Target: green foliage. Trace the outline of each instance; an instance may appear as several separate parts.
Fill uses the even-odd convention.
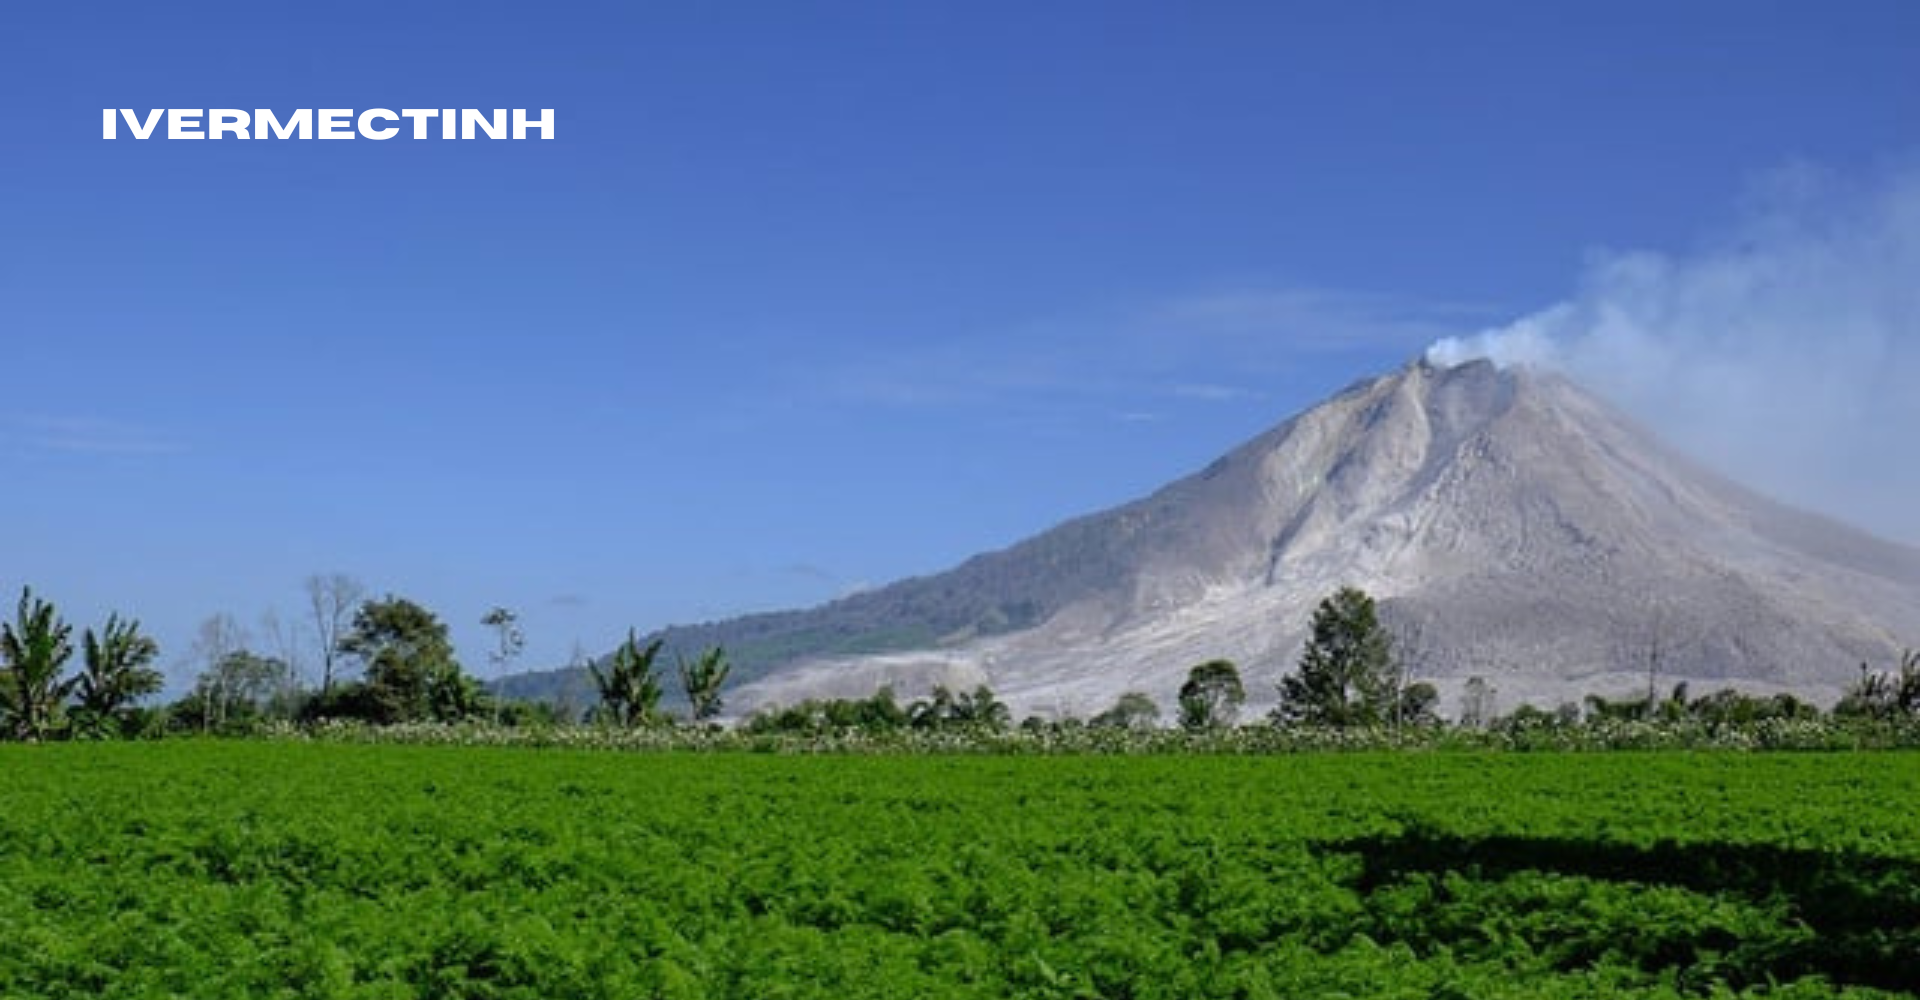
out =
[[[340,640],[340,650],[362,661],[370,721],[391,723],[427,720],[456,720],[479,712],[483,698],[476,682],[464,673],[454,656],[446,625],[431,612],[410,600],[390,595],[383,600],[369,601],[358,607],[349,630]]]
[[[162,674],[151,666],[160,651],[154,639],[141,633],[138,621],[120,619],[117,614],[111,614],[99,635],[90,628],[83,633],[83,670],[76,682],[75,729],[85,735],[104,736],[125,735],[134,728],[135,718],[131,711],[136,701],[159,692],[165,682]]]
[[[690,705],[693,719],[698,722],[708,721],[718,715],[723,706],[721,691],[732,668],[721,647],[712,647],[690,662],[683,658],[678,659],[678,674]]]
[[[642,646],[635,630],[630,630],[627,638],[608,659],[607,668],[603,671],[598,663],[590,663],[589,668],[599,693],[603,719],[621,728],[661,725],[665,720],[658,708],[664,689],[653,664],[662,647],[664,641],[656,638]]]
[[[750,717],[742,727],[742,733],[753,736],[784,734],[815,736],[849,732],[873,735],[896,733],[907,728],[910,722],[907,710],[899,705],[892,687],[883,687],[868,699],[807,700],[792,706],[765,710]]]
[[[1297,673],[1282,678],[1276,722],[1339,727],[1380,725],[1395,717],[1396,704],[1394,655],[1390,638],[1380,624],[1374,600],[1358,588],[1344,587],[1320,603],[1311,619],[1309,639]]]
[[[23,588],[13,622],[0,622],[0,726],[17,739],[36,741],[54,733],[61,721],[62,705],[78,681],[63,677],[64,668],[73,651],[70,639],[71,625],[63,620],[52,603],[33,597],[30,588]]]
[[[0,748],[0,995],[49,998],[228,997],[996,997],[1271,998],[1309,996],[1547,998],[1888,998],[1914,995],[1911,956],[1920,939],[1920,851],[1908,805],[1920,768],[1913,755],[1379,755],[1091,757],[784,757],[742,754],[626,754],[179,740],[150,746],[98,744]]]
[[[1834,714],[1845,717],[1861,717],[1885,720],[1899,718],[1920,718],[1920,651],[1908,650],[1903,653],[1897,671],[1893,673],[1873,673],[1862,663],[1860,680],[1835,707]]]
[[[293,711],[289,702],[292,683],[288,666],[281,660],[242,649],[226,653],[198,677],[192,691],[171,707],[171,722],[176,731],[210,733],[239,734],[249,732],[267,719],[292,717]]]
[[[1237,669],[1231,661],[1213,660],[1193,667],[1178,693],[1180,726],[1192,732],[1230,727],[1234,722],[1240,707],[1245,701],[1245,692]]]
[[[1131,691],[1121,694],[1110,708],[1094,716],[1090,721],[1092,726],[1125,729],[1151,729],[1157,726],[1160,716],[1160,709],[1150,696],[1138,691]]]
[[[1010,709],[983,683],[972,692],[956,694],[944,686],[935,686],[928,698],[915,701],[907,710],[908,722],[912,728],[922,730],[958,729],[963,730],[994,731],[1005,730],[1011,723]]]

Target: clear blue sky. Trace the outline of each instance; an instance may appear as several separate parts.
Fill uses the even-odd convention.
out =
[[[1732,215],[1756,174],[1795,162],[1866,171],[1913,151],[1920,114],[1920,5],[1905,3],[1468,4],[782,3],[747,4],[5,4],[0,14],[0,359],[0,589],[30,583],[87,624],[114,608],[144,619],[179,677],[195,624],[212,613],[299,615],[302,577],[335,569],[429,605],[454,625],[468,666],[486,672],[481,613],[503,603],[527,618],[530,667],[610,646],[625,629],[797,604],[947,565],[1177,477],[1341,385],[1412,358],[1433,337],[1498,324],[1563,297],[1596,247],[1679,248]],[[101,107],[555,107],[556,141],[102,141]]]

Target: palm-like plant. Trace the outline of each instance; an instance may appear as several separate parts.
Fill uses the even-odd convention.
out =
[[[111,613],[103,630],[98,636],[90,627],[83,634],[83,671],[76,680],[77,709],[94,727],[117,728],[121,713],[139,699],[159,691],[165,682],[161,673],[149,666],[158,656],[158,645],[151,637],[141,634],[138,620],[123,620]]]
[[[723,706],[721,691],[731,667],[721,647],[712,647],[690,662],[682,658],[678,662],[678,672],[691,707],[694,721],[705,721],[718,715]]]
[[[53,729],[62,705],[76,682],[60,676],[72,652],[70,624],[62,621],[51,603],[33,597],[30,588],[23,588],[15,622],[0,623],[0,720],[16,738],[35,742]]]
[[[635,631],[630,630],[628,637],[609,659],[605,672],[598,663],[589,663],[589,669],[598,689],[604,712],[617,725],[627,729],[658,722],[658,705],[664,690],[653,665],[663,643],[658,638],[642,647]]]

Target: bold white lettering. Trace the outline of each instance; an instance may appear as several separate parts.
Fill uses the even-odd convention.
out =
[[[400,130],[396,127],[388,127],[379,129],[369,128],[369,121],[373,119],[398,120],[392,111],[380,107],[361,112],[357,120],[357,129],[362,137],[377,140],[389,139]]]
[[[117,138],[117,109],[102,109],[102,138],[110,140]]]
[[[312,130],[311,109],[300,109],[295,111],[284,126],[276,118],[271,109],[256,109],[254,115],[254,138],[263,139],[268,137],[270,131],[275,138],[284,139],[294,137],[296,130],[300,139],[310,139]]]
[[[476,109],[462,109],[461,116],[462,139],[473,140],[476,124],[491,139],[505,139],[507,132],[506,113],[505,109],[494,109],[491,118],[484,116]]]
[[[514,109],[512,113],[513,131],[513,139],[525,139],[527,129],[532,128],[541,130],[541,139],[554,139],[554,111],[550,108],[541,109],[541,115],[538,119],[528,120],[525,109]]]
[[[135,117],[132,109],[120,109],[122,115],[128,124],[136,139],[144,140],[149,138],[159,123],[163,112],[159,109],[154,109],[143,123]]]
[[[223,133],[230,132],[236,137],[243,139],[249,138],[249,129],[250,115],[243,109],[210,109],[209,114],[209,138],[220,139]]]
[[[412,139],[427,139],[427,120],[438,116],[438,109],[402,109],[401,115],[413,120],[413,128]]]
[[[443,109],[442,116],[442,139],[452,139],[456,137],[457,109]]]
[[[351,139],[355,136],[349,123],[353,115],[352,109],[324,109],[318,109],[318,138],[323,139]]]
[[[205,109],[168,109],[168,139],[204,139],[205,135],[201,132],[200,119]]]

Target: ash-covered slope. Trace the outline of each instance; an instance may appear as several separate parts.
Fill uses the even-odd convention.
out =
[[[1884,664],[1902,644],[1920,643],[1920,553],[1770,502],[1669,451],[1612,409],[1555,375],[1476,362],[1448,369],[1418,364],[1351,388],[1146,499],[1072,522],[943,574],[914,579],[816,609],[668,631],[679,646],[723,643],[746,660],[748,682],[728,699],[733,710],[821,695],[863,696],[887,681],[909,695],[933,683],[989,683],[1020,711],[1092,714],[1124,690],[1145,690],[1166,706],[1191,664],[1223,655],[1239,662],[1256,705],[1296,660],[1310,608],[1339,585],[1356,584],[1384,599],[1422,673],[1449,690],[1475,674],[1493,683],[1505,704],[1644,690],[1649,657],[1656,655],[1661,686],[1689,680],[1697,690],[1729,683],[1832,700],[1864,661]]]

